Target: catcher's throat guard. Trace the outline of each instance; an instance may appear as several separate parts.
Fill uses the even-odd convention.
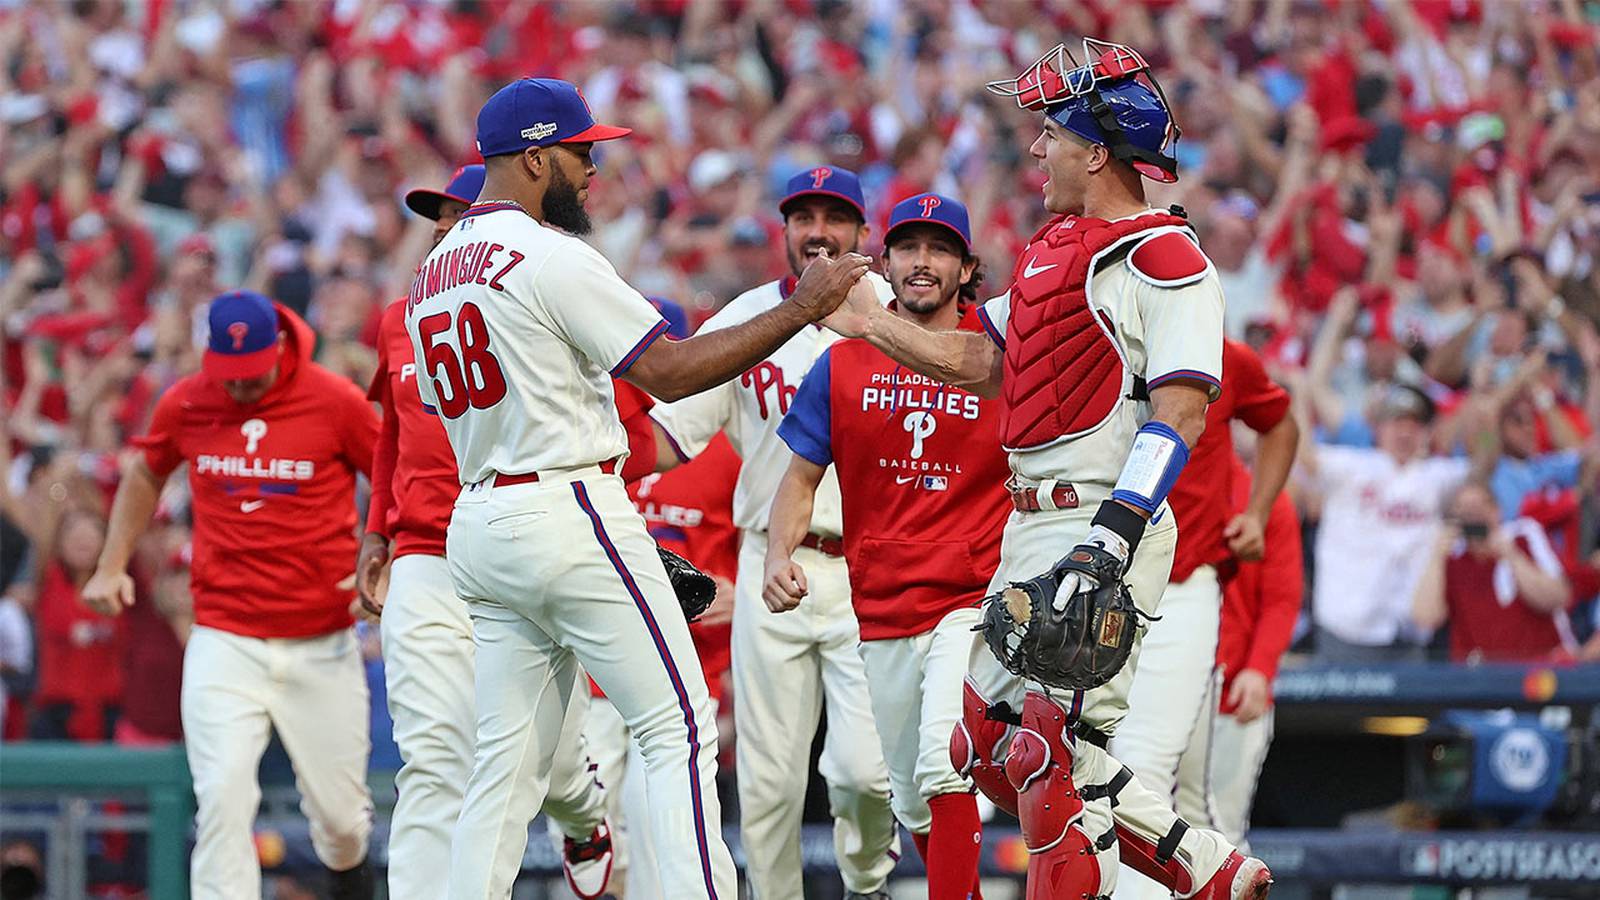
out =
[[[1094,546],[1079,547],[1044,574],[1022,582],[1014,582],[984,600],[982,623],[976,628],[984,634],[987,645],[1008,671],[1051,687],[1075,691],[1089,690],[1106,684],[1124,667],[1136,640],[1140,614],[1122,577],[1123,562]],[[1069,597],[1063,610],[1056,610],[1054,600],[1064,575],[1071,571],[1090,576],[1093,583]]]
[[[1014,78],[987,83],[990,92],[1014,99],[1022,110],[1042,110],[1049,119],[1085,139],[1108,147],[1114,157],[1129,164],[1143,176],[1166,184],[1177,180],[1177,164],[1173,149],[1182,132],[1171,116],[1171,106],[1147,62],[1138,51],[1125,45],[1085,37],[1082,41],[1082,64],[1065,44],[1058,44]]]

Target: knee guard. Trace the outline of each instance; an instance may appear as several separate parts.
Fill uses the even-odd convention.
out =
[[[959,775],[970,780],[995,805],[1013,816],[1017,815],[1017,792],[1008,779],[1003,764],[997,761],[1010,739],[1012,728],[1022,721],[1005,703],[991,706],[969,678],[963,685],[963,715],[952,732],[950,750],[952,766]]]
[[[1029,859],[1026,900],[1079,900],[1099,897],[1102,880],[1097,852],[1109,847],[1115,832],[1108,832],[1099,842],[1090,838],[1081,827],[1085,799],[1074,787],[1071,777],[1073,756],[1066,712],[1043,692],[1029,691],[1025,698],[1021,729],[1011,743],[1005,765],[1006,775],[1018,794],[1018,816]]]

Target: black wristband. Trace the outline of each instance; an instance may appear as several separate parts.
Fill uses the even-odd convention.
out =
[[[1147,526],[1147,520],[1138,512],[1114,500],[1107,499],[1102,501],[1092,521],[1092,525],[1103,526],[1120,536],[1127,542],[1130,560]]]

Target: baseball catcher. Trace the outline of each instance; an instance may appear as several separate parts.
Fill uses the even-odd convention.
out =
[[[1144,58],[1130,47],[1085,38],[1082,63],[1062,44],[992,90],[1042,115],[1042,132],[1029,149],[1045,174],[1043,205],[1054,215],[1019,256],[1009,291],[980,307],[985,332],[929,331],[886,314],[858,291],[827,322],[833,329],[866,339],[914,371],[1001,401],[1000,442],[1010,455],[1013,514],[1007,521],[1001,562],[990,587],[983,632],[993,653],[975,652],[966,690],[966,713],[952,740],[953,762],[1000,805],[1016,809],[1030,855],[1029,899],[1099,897],[1116,887],[1118,858],[1182,898],[1260,898],[1272,883],[1264,863],[1240,855],[1220,834],[1189,826],[1104,749],[1126,712],[1141,617],[1155,615],[1172,561],[1177,529],[1165,500],[1202,429],[1221,382],[1223,297],[1217,276],[1181,211],[1152,208],[1142,181],[1175,182],[1177,126]]]

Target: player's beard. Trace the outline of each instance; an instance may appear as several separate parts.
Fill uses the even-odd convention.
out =
[[[593,228],[592,221],[579,199],[578,187],[569,180],[559,166],[552,166],[551,171],[551,181],[543,200],[543,210],[546,223],[575,235],[589,234]]]
[[[959,284],[945,284],[942,278],[929,272],[914,273],[910,274],[893,286],[897,304],[908,311],[920,315],[929,315],[942,308],[955,298],[960,288]],[[906,281],[918,274],[936,279],[937,295],[930,297],[908,298],[905,286]]]

